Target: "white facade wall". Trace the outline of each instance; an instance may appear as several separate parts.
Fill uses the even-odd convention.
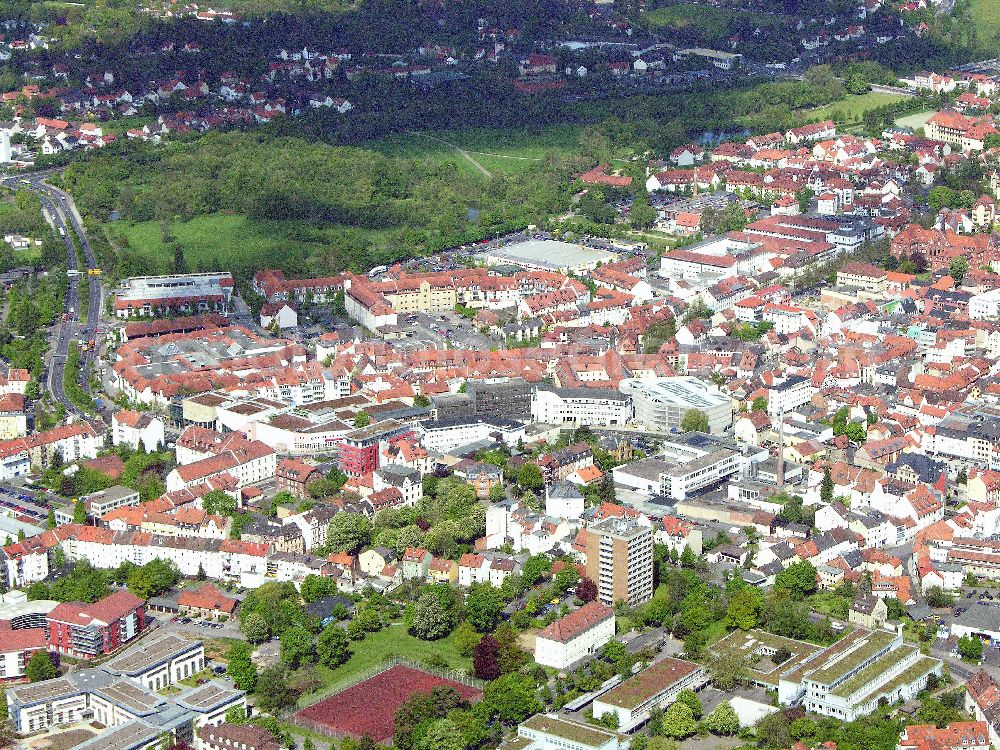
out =
[[[420,442],[427,449],[440,452],[445,452],[477,441],[489,439],[491,434],[500,432],[503,442],[512,447],[518,444],[525,436],[524,427],[520,426],[511,429],[498,427],[487,422],[471,422],[441,427],[433,427],[422,426]]]
[[[589,628],[575,637],[565,642],[537,637],[535,645],[535,660],[540,664],[558,669],[562,669],[595,652],[614,637],[615,629],[615,616],[611,613],[606,619]]]
[[[20,649],[13,651],[0,653],[0,679],[7,680],[24,677],[27,660],[25,658],[25,651]]]
[[[539,388],[532,394],[531,413],[533,421],[559,425],[570,424],[578,426],[602,426],[623,425],[631,419],[632,413],[631,401],[627,399],[602,398],[596,395],[591,397],[564,396],[554,391]]]

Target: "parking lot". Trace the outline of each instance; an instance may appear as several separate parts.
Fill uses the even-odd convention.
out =
[[[0,485],[0,512],[5,511],[9,514],[24,516],[37,521],[42,521],[46,519],[50,503],[46,492],[35,492],[31,490],[10,485]]]
[[[159,623],[160,632],[169,633],[177,633],[189,639],[230,638],[245,639],[240,630],[238,619],[230,620],[223,622],[215,622],[179,616],[171,617],[165,614],[153,613]]]
[[[407,328],[406,337],[395,344],[401,349],[450,348],[488,350],[497,343],[479,332],[473,323],[454,311],[443,311],[432,313],[412,313],[400,316],[399,323]]]

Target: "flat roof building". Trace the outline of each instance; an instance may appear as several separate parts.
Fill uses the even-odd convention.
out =
[[[595,269],[598,265],[614,262],[618,256],[611,249],[600,249],[553,240],[538,240],[532,239],[489,249],[478,256],[489,265],[511,265],[527,269],[555,271],[566,273],[571,271],[578,272]]]
[[[678,694],[685,689],[698,690],[707,683],[708,677],[704,669],[694,662],[668,657],[633,675],[593,702],[593,716],[598,719],[608,712],[617,715],[621,730],[627,732],[647,720],[654,709],[663,708],[674,702]]]
[[[138,647],[115,657],[101,666],[103,670],[132,678],[149,690],[160,690],[181,680],[188,678],[205,668],[204,644],[200,641],[192,641],[175,634],[169,634],[153,642],[145,642]]]
[[[622,392],[632,397],[634,420],[651,431],[665,433],[680,431],[684,416],[691,410],[698,410],[708,418],[710,431],[716,435],[731,426],[733,413],[731,399],[715,387],[696,378],[687,376],[644,379],[630,378],[622,380],[619,387]]]
[[[604,728],[566,719],[553,714],[536,714],[518,726],[518,737],[505,745],[506,750],[618,750],[620,745],[618,733]]]
[[[203,313],[215,311],[225,313],[232,296],[235,284],[232,274],[228,272],[180,274],[158,276],[141,276],[124,279],[115,293],[114,306],[116,316],[123,318],[174,313]]]
[[[586,575],[598,585],[598,601],[612,606],[621,600],[631,605],[637,605],[649,600],[653,592],[653,528],[631,518],[609,518],[588,528]]]

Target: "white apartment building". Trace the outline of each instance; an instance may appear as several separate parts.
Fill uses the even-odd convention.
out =
[[[571,720],[552,714],[535,714],[519,725],[517,741],[522,750],[619,750],[621,745],[618,732],[590,724]]]
[[[203,642],[189,640],[176,634],[169,634],[154,641],[144,641],[142,645],[119,655],[102,665],[103,670],[129,677],[150,691],[157,691],[189,677],[205,669],[205,655]]]
[[[306,551],[311,550],[325,544],[328,538],[329,525],[338,508],[330,504],[320,504],[305,512],[293,514],[282,519],[283,524],[295,524],[302,533]]]
[[[215,310],[226,313],[235,285],[232,275],[227,272],[132,277],[125,279],[114,293],[114,307],[116,316],[123,318],[135,316],[149,316],[171,311],[178,313],[202,313]]]
[[[112,416],[112,437],[114,446],[126,445],[137,451],[140,445],[145,452],[154,452],[166,444],[164,422],[158,417],[128,409],[121,409]]]
[[[16,477],[29,475],[31,468],[31,461],[27,446],[22,440],[17,443],[0,448],[0,481],[5,481]]]
[[[262,442],[283,455],[304,457],[335,453],[344,436],[355,428],[335,418],[322,421],[313,420],[298,414],[283,413],[276,415],[265,421],[253,422],[248,426],[247,433],[250,438]]]
[[[941,675],[943,662],[935,658],[923,656],[917,648],[903,644],[902,635],[858,628],[810,660],[806,668],[784,672],[779,684],[779,701],[784,705],[801,705],[808,711],[849,721],[873,712],[884,699],[890,705],[913,698],[925,687],[931,674]]]
[[[480,416],[428,421],[420,422],[418,431],[421,444],[429,450],[445,453],[459,447],[482,441],[500,440],[509,446],[515,446],[526,437],[524,425],[515,421],[493,417]]]
[[[546,486],[545,509],[546,515],[556,518],[569,519],[582,519],[585,507],[585,498],[573,483],[566,481],[560,481]]]
[[[810,402],[816,391],[809,379],[795,375],[790,375],[768,389],[767,415],[773,418],[783,413],[789,413]]]
[[[1000,289],[994,289],[983,293],[974,295],[968,301],[969,317],[974,320],[996,320],[1000,319]]]
[[[397,464],[390,464],[379,468],[373,474],[373,491],[377,493],[393,487],[399,490],[403,497],[402,504],[406,506],[414,506],[423,496],[421,475],[417,470]]]
[[[145,748],[162,744],[164,732],[173,739],[180,715],[188,714],[185,722],[195,730],[207,724],[219,724],[224,718],[226,711],[238,707],[246,709],[245,693],[225,686],[222,682],[214,680],[167,698],[149,690],[135,680],[99,669],[81,669],[61,678],[16,687],[8,691],[8,716],[19,733],[26,734],[42,731],[52,726],[91,720],[106,726],[106,730],[76,747],[81,748]],[[158,720],[162,717],[174,728],[165,730]]]
[[[277,465],[277,453],[261,441],[250,441],[238,436],[239,441],[225,442],[214,446],[207,457],[177,466],[167,475],[166,482],[167,491],[170,492],[201,483],[208,479],[227,473],[235,477],[240,488],[273,479]],[[178,460],[180,461],[181,446],[178,441]],[[235,433],[231,433],[227,438],[235,437]]]
[[[35,536],[6,546],[3,551],[2,560],[4,568],[4,582],[9,589],[19,588],[44,579],[49,575],[48,550]]]
[[[712,486],[740,472],[740,454],[729,449],[721,448],[697,457],[671,466],[660,473],[660,493],[670,498],[681,501],[698,490]]]
[[[38,651],[48,651],[48,644],[44,627],[35,627],[28,629],[9,629],[0,631],[0,679],[5,681],[25,678],[25,670],[28,662],[33,654]]]
[[[115,485],[104,490],[88,495],[83,495],[79,499],[86,504],[90,517],[99,518],[111,511],[121,507],[139,504],[140,496],[138,492],[119,485]]]
[[[782,335],[788,335],[798,332],[804,327],[808,327],[813,323],[814,317],[810,311],[787,305],[767,304],[764,309],[763,316],[764,321],[772,323],[776,332]]]
[[[631,419],[632,411],[631,400],[626,394],[611,390],[583,388],[558,388],[541,386],[532,393],[531,408],[531,416],[534,421],[548,424],[578,426],[597,426],[602,427],[624,425]]]
[[[535,660],[540,664],[558,669],[564,669],[586,657],[597,652],[602,646],[614,638],[615,630],[615,615],[612,607],[595,601],[588,603],[547,626],[537,635],[535,645]]]

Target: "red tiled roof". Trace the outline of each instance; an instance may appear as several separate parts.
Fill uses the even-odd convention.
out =
[[[13,630],[6,621],[0,629],[0,653],[20,652],[38,649],[43,649],[47,647],[46,628],[33,628]]]
[[[48,619],[77,625],[86,626],[92,624],[109,624],[122,618],[144,604],[144,600],[126,591],[118,591],[92,604],[80,602],[65,602],[56,606],[48,616]]]
[[[538,635],[538,637],[565,643],[600,623],[615,616],[613,608],[602,603],[594,601],[586,604],[582,607],[568,614],[545,627]]]
[[[178,598],[178,605],[202,609],[219,611],[231,615],[238,603],[236,599],[226,596],[211,583],[206,583],[197,589],[188,589],[181,592]]]

